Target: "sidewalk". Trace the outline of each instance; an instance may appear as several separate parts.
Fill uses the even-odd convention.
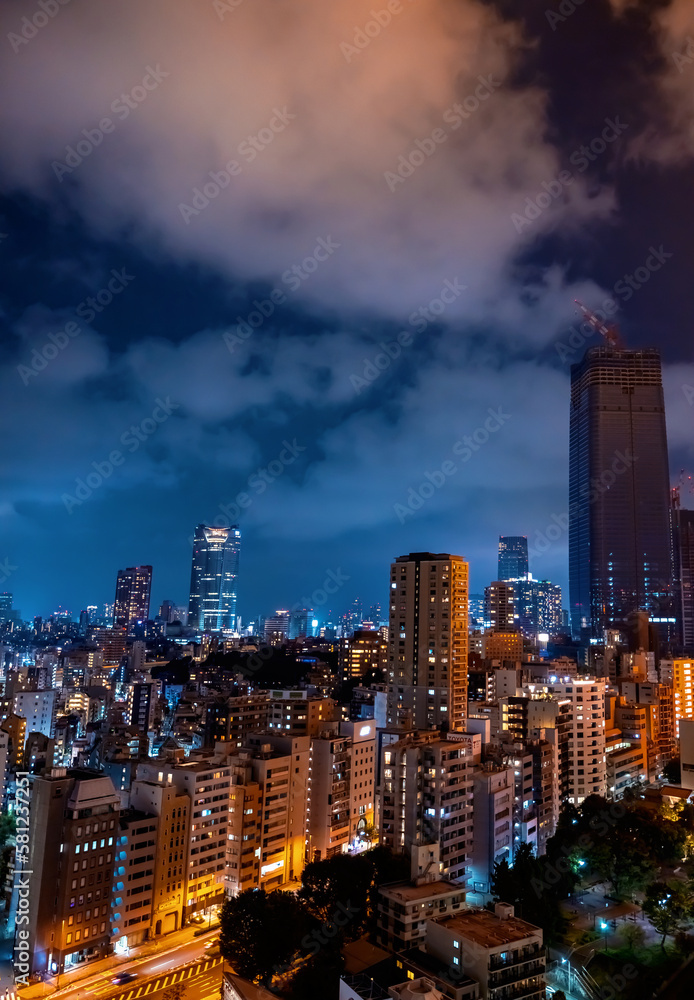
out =
[[[58,989],[55,977],[48,980],[32,984],[17,991],[22,1000],[36,1000],[43,997],[60,995],[72,991],[79,985],[92,978],[101,976],[105,972],[125,971],[136,968],[154,955],[165,955],[175,951],[183,945],[192,944],[196,939],[206,940],[208,936],[218,931],[219,925],[214,922],[208,932],[206,927],[203,933],[196,936],[195,932],[203,928],[196,926],[189,926],[154,941],[150,941],[131,949],[129,954],[125,956],[111,955],[103,959],[82,965],[60,976],[60,985]]]

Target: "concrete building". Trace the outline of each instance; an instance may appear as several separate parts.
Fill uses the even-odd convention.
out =
[[[26,733],[33,732],[40,732],[49,737],[53,737],[55,733],[57,691],[51,689],[39,691],[20,691],[15,694],[13,700],[13,712],[17,715],[26,719]]]
[[[380,803],[380,841],[395,851],[410,854],[416,846],[429,843],[439,843],[441,849],[442,873],[453,879],[465,881],[469,875],[473,836],[472,796],[473,788],[473,756],[470,748],[455,739],[465,734],[449,733],[449,738],[443,739],[436,733],[419,731],[384,746],[382,752]]]
[[[224,894],[224,878],[226,858],[231,770],[228,764],[219,764],[216,757],[203,760],[190,760],[172,763],[145,762],[137,767],[137,779],[154,782],[168,782],[187,795],[191,803],[190,820],[186,832],[188,839],[184,918],[222,902]]]
[[[307,849],[307,827],[310,798],[309,766],[310,752],[310,738],[305,736],[296,737],[266,733],[250,737],[246,746],[240,750],[235,750],[226,758],[231,774],[225,891],[229,896],[250,888],[274,889],[300,880]]]
[[[259,693],[230,697],[222,696],[207,705],[205,720],[205,744],[211,746],[221,742],[239,748],[243,746],[251,733],[264,730],[268,728],[270,699],[268,691]]]
[[[468,605],[468,565],[461,557],[448,554],[413,553],[399,557],[391,566],[391,587],[388,668],[389,689],[388,724],[410,723],[417,728],[427,729],[446,724],[450,729],[462,731],[467,711]]]
[[[338,655],[338,664],[339,674],[342,681],[353,680],[360,680],[368,671],[381,670],[386,674],[388,667],[388,643],[380,631],[361,629],[356,629],[352,635],[344,637],[340,640]]]
[[[292,736],[315,736],[329,722],[335,719],[336,703],[333,698],[327,698],[317,694],[310,694],[304,689],[296,690],[274,690],[269,692],[270,701],[268,717],[268,729]]]
[[[546,960],[542,929],[514,916],[513,906],[497,902],[494,913],[487,910],[471,910],[431,920],[427,925],[426,950],[446,964],[460,968],[468,976],[479,983],[481,1000],[501,1000],[506,997],[521,997],[525,1000],[545,1000],[544,974]]]
[[[31,972],[61,973],[76,965],[102,958],[109,953],[111,937],[111,897],[120,807],[120,800],[110,780],[97,772],[76,769],[54,768],[48,773],[34,778],[31,797],[29,862],[27,868],[31,871],[29,889],[29,944]]]
[[[548,685],[547,692],[568,708],[568,741],[566,745],[566,753],[560,760],[563,797],[571,804],[580,805],[585,797],[592,794],[604,795],[606,790],[605,733],[605,690],[606,682],[604,678],[573,678],[563,682],[555,681]]]
[[[685,719],[680,721],[680,736],[679,740],[680,750],[681,772],[681,784],[684,789],[694,790],[694,719]]]
[[[119,819],[115,858],[115,874],[112,895],[112,934],[116,950],[131,948],[142,943],[150,936],[154,895],[154,878],[158,837],[158,817],[131,808],[121,812]]]
[[[343,722],[331,724],[311,740],[311,752],[309,769],[310,799],[308,834],[310,860],[324,859],[347,850],[374,821],[376,761],[376,729],[374,721],[358,722]]]
[[[170,781],[168,773],[155,780],[134,780],[132,786],[130,796],[131,807],[142,814],[157,817],[157,842],[152,880],[152,899],[150,917],[149,938],[181,929],[186,911],[186,901],[190,820],[192,805],[188,792],[181,791]]]
[[[505,860],[513,864],[513,825],[514,779],[513,770],[503,765],[484,764],[476,767],[473,773],[473,816],[474,832],[470,862],[471,868],[470,890],[485,896],[489,893],[491,878],[495,863]]]

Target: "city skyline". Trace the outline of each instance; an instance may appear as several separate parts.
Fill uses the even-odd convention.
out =
[[[591,4],[551,26],[539,1],[514,8],[465,0],[438,17],[409,4],[357,56],[340,48],[351,36],[334,9],[316,5],[312,37],[294,25],[279,50],[249,3],[222,17],[182,3],[163,36],[139,4],[121,5],[134,50],[111,33],[106,15],[82,19],[82,0],[72,0],[67,11],[9,54],[0,79],[18,99],[15,118],[6,106],[3,121],[17,141],[0,155],[0,249],[6,276],[0,385],[15,430],[1,444],[6,484],[0,505],[8,579],[19,607],[38,611],[110,599],[111,577],[119,566],[154,565],[155,601],[188,592],[186,540],[197,523],[240,523],[246,552],[241,614],[312,591],[338,566],[360,593],[383,594],[382,567],[403,551],[458,551],[468,560],[475,592],[495,578],[492,548],[498,533],[528,535],[533,575],[568,588],[566,530],[540,553],[537,543],[567,510],[569,368],[601,337],[583,323],[574,298],[618,321],[634,350],[657,345],[663,357],[671,471],[693,468],[694,370],[686,331],[694,321],[689,272],[691,162],[685,121],[690,99],[686,12]],[[246,30],[263,41],[277,70],[271,83],[239,74],[226,49]],[[413,44],[440,73],[411,101],[408,61]],[[105,71],[75,91],[66,82],[86,45]],[[327,84],[318,90],[305,79],[315,47]],[[148,181],[116,197],[124,164]],[[1,12],[5,37],[19,35],[13,3]],[[211,111],[205,120],[189,116],[190,97]],[[349,5],[350,18],[370,17],[368,6]],[[46,76],[48,101],[31,100]],[[344,95],[359,94],[360,120]],[[296,176],[297,191],[287,194],[286,176]]]

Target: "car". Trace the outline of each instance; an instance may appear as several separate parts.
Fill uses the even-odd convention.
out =
[[[191,923],[198,924],[202,924],[204,921],[204,917],[199,914],[194,914],[189,918]]]
[[[132,981],[137,978],[137,973],[131,972],[126,971],[119,974],[112,979],[112,983],[118,985],[122,985]]]

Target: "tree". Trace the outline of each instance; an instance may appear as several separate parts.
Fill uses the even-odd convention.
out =
[[[365,854],[353,856],[346,854],[339,854],[327,859],[309,863],[303,870],[301,887],[297,893],[297,898],[305,904],[310,914],[323,923],[332,921],[340,906],[348,905],[352,911],[356,908],[359,912],[350,923],[350,929],[344,928],[350,936],[356,935],[367,914],[368,893],[373,873],[373,869]]]
[[[628,922],[621,927],[619,934],[629,951],[633,953],[638,948],[644,947],[645,939],[645,931],[639,924]]]
[[[308,928],[308,921],[301,903],[292,894],[280,891],[266,893],[263,889],[242,891],[238,896],[225,900],[221,910],[219,943],[222,956],[245,978],[268,986],[278,970],[291,965],[300,949],[302,940]]]
[[[661,942],[661,948],[665,952],[665,940],[668,935],[673,935],[682,930],[691,917],[692,909],[691,897],[685,887],[679,882],[668,883],[661,881],[656,881],[647,888],[642,908],[656,931],[662,935]]]

